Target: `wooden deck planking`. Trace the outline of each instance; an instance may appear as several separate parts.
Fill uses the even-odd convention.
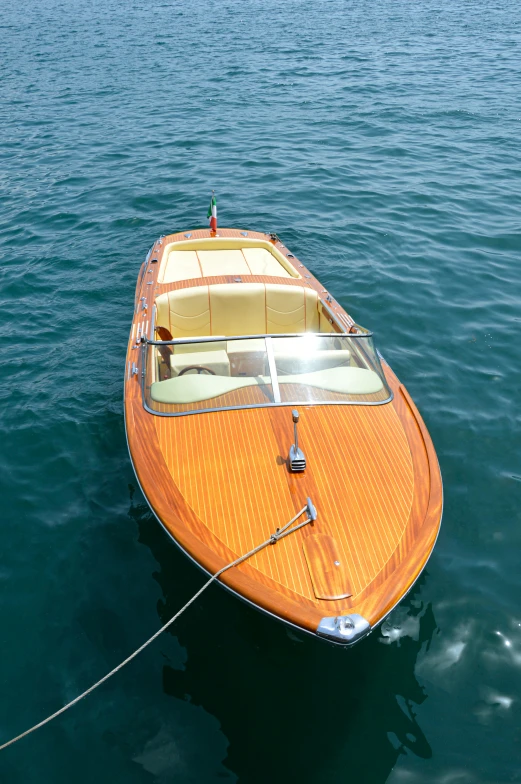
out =
[[[382,568],[398,544],[408,520],[412,499],[412,468],[408,444],[392,406],[362,407],[301,407],[300,441],[309,463],[305,474],[298,477],[287,470],[286,459],[293,437],[291,415],[286,408],[239,410],[177,418],[155,417],[155,424],[160,448],[173,480],[192,509],[215,536],[237,553],[246,552],[292,516],[309,495],[320,513],[316,529],[331,534],[339,544],[352,581],[354,595],[363,590]],[[309,598],[313,595],[298,537],[291,537],[277,551],[277,555],[263,551],[251,561],[260,571],[288,588]],[[354,433],[355,437],[347,452],[346,445]],[[322,470],[325,455],[328,461],[326,471]],[[395,447],[390,457],[389,442]]]

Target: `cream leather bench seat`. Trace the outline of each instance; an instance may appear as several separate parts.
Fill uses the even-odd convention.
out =
[[[282,278],[300,278],[299,273],[284,255],[269,242],[244,238],[230,238],[222,237],[173,242],[165,247],[158,278],[158,283],[169,283],[196,278],[227,275],[247,276],[256,275],[266,275]]]
[[[191,287],[161,294],[156,300],[156,324],[168,328],[174,338],[220,335],[224,336],[315,332],[319,331],[318,297],[314,290],[306,287],[280,284],[248,283],[234,283]]]

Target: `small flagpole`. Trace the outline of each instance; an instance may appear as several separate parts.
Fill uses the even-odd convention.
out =
[[[210,205],[208,212],[208,217],[210,220],[210,231],[212,235],[215,235],[217,228],[217,206],[215,196],[215,190],[212,190],[212,193]]]

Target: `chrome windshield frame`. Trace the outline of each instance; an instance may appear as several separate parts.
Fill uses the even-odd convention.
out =
[[[155,416],[170,417],[189,416],[223,411],[240,410],[286,406],[350,406],[354,405],[363,406],[374,406],[385,405],[393,400],[394,394],[387,380],[382,366],[380,365],[382,379],[389,392],[389,396],[385,400],[371,401],[357,401],[297,400],[285,402],[281,400],[272,342],[273,338],[301,338],[306,337],[364,339],[373,337],[373,332],[365,330],[357,325],[357,329],[362,331],[354,333],[343,332],[319,333],[275,333],[256,335],[199,337],[191,338],[178,338],[166,341],[151,340],[143,336],[141,345],[142,353],[142,364],[141,383],[142,401],[144,409]],[[270,372],[270,381],[273,393],[273,401],[253,404],[225,406],[174,412],[160,412],[150,407],[146,402],[145,383],[145,369],[148,358],[147,346],[182,345],[204,343],[254,339],[264,339]],[[380,359],[381,355],[374,346],[376,356]]]
[[[269,371],[273,397],[273,402],[280,404],[281,402],[281,398],[277,372],[272,342],[272,337],[268,336],[264,338]]]
[[[308,337],[331,338],[369,338],[373,337],[373,332],[369,331],[365,331],[362,333],[331,332],[315,333],[310,332],[298,333],[272,333],[235,336],[215,336],[207,337],[177,338],[166,341],[161,341],[146,339],[146,343],[152,345],[172,345],[216,342],[240,340],[245,340],[271,338],[299,338]]]

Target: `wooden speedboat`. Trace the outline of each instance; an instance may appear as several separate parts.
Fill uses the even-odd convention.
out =
[[[356,324],[334,298],[276,236],[232,229],[208,229],[170,235],[157,240],[142,266],[138,279],[125,376],[125,413],[128,444],[137,479],[155,515],[182,550],[210,575],[267,540],[273,543],[220,576],[224,586],[255,607],[296,628],[345,646],[355,643],[374,629],[407,593],[421,573],[434,546],[442,515],[442,484],[437,458],[428,432],[409,394],[375,349],[371,333]]]

